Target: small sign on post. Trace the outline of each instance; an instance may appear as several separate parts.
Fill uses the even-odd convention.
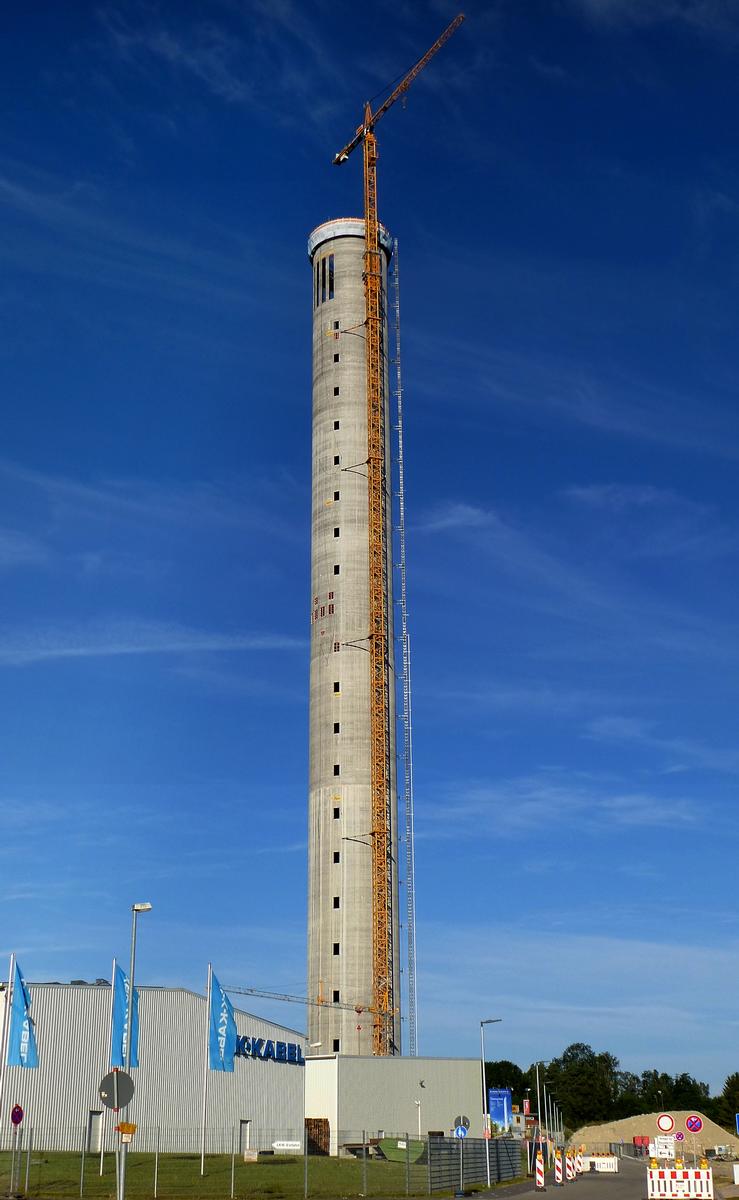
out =
[[[19,1105],[17,1104],[13,1106],[11,1113],[11,1121],[14,1126],[19,1126],[23,1120],[24,1114],[24,1109]]]

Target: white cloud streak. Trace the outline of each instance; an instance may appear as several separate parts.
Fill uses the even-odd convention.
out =
[[[290,651],[303,648],[305,643],[301,639],[280,635],[227,634],[196,630],[172,624],[114,621],[105,625],[78,627],[62,627],[8,630],[0,631],[0,664],[13,667],[60,660],[149,655],[185,655],[199,653]]]

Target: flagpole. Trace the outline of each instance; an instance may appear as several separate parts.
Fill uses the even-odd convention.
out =
[[[15,962],[15,953],[10,954],[8,983],[5,995],[5,1003],[3,1016],[2,1035],[0,1042],[0,1111],[1,1113],[5,1076],[8,1038],[12,1001],[12,996]]]
[[[207,1088],[209,1065],[209,1047],[210,1015],[212,995],[212,965],[209,961],[208,968],[206,1010],[204,1045],[203,1086],[201,1136],[201,1164],[200,1169],[201,1177],[204,1176],[205,1154],[205,1137],[207,1106]]]
[[[111,993],[109,1013],[109,1033],[107,1057],[104,1066],[104,1074],[107,1074],[110,1066],[112,1055],[113,1023],[114,992],[115,986],[116,957],[113,957],[112,964],[111,987]],[[104,1165],[105,1122],[107,1109],[105,1109],[103,1115],[101,1127],[101,1139],[99,1173],[101,1177],[103,1175]]]

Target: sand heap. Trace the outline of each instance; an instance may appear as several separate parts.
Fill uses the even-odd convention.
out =
[[[635,1136],[648,1136],[652,1139],[659,1134],[656,1122],[659,1113],[655,1112],[614,1121],[599,1125],[592,1125],[580,1128],[572,1137],[572,1144],[583,1144],[591,1150],[605,1149],[608,1145],[623,1142],[631,1145]],[[727,1145],[735,1155],[739,1156],[739,1139],[696,1110],[667,1110],[675,1122],[674,1133],[683,1132],[685,1136],[682,1145],[685,1151],[692,1154],[695,1139],[695,1149],[699,1153],[719,1145]],[[702,1132],[694,1135],[687,1130],[686,1121],[690,1115],[699,1115],[703,1122]]]

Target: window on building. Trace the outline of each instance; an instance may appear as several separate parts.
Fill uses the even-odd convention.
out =
[[[340,535],[340,528],[338,527],[334,527],[333,534],[334,538],[338,538]]]
[[[334,681],[333,684],[333,690],[334,694],[336,694],[340,693],[340,681]]]
[[[337,988],[332,991],[332,1003],[340,1003],[340,992]]]
[[[338,564],[334,564],[333,569],[333,574],[335,575],[339,575],[340,573],[340,565]]]
[[[335,610],[334,604],[329,602],[328,607],[328,611],[329,615],[333,615]]]
[[[333,329],[337,331],[340,329],[339,321],[334,321],[333,324]]]
[[[315,306],[318,307],[320,300],[320,260],[317,259],[315,266]]]
[[[340,457],[339,455],[335,455],[333,461],[334,465],[340,465]]]
[[[325,303],[326,297],[326,260],[324,257],[321,261],[321,301]]]
[[[337,384],[333,389],[333,395],[336,397],[340,395],[340,388]]]
[[[334,353],[333,358],[333,362],[335,363],[339,363],[340,359],[340,354],[338,353]]]
[[[335,430],[339,430],[340,428],[340,424],[339,420],[335,420],[333,424],[334,431]]]
[[[333,500],[335,501],[339,501],[340,497],[340,492],[336,490],[333,494]]]
[[[333,854],[333,862],[336,864],[340,863],[340,852],[338,851],[334,851]]]
[[[328,296],[329,300],[334,299],[334,283],[335,279],[334,270],[334,255],[330,254],[328,257]]]
[[[340,953],[340,943],[336,942],[337,943],[333,943],[333,955],[338,956]]]
[[[338,896],[334,896],[333,899],[333,908],[335,909],[339,909],[340,907],[340,897]]]
[[[333,648],[334,652],[338,652],[340,650],[341,644],[340,642],[336,641],[335,641],[333,645]]]
[[[325,606],[321,606],[320,609],[320,616],[323,617],[325,616]]]
[[[340,764],[334,764],[333,769],[333,775],[335,776],[339,776],[340,774]]]
[[[336,1038],[337,1039],[333,1039],[333,1052],[340,1053],[340,1039]]]
[[[333,730],[334,734],[339,734],[340,732],[340,722],[335,722],[333,726]]]
[[[338,807],[334,807],[333,812],[333,818],[336,819],[340,819],[340,808]]]

